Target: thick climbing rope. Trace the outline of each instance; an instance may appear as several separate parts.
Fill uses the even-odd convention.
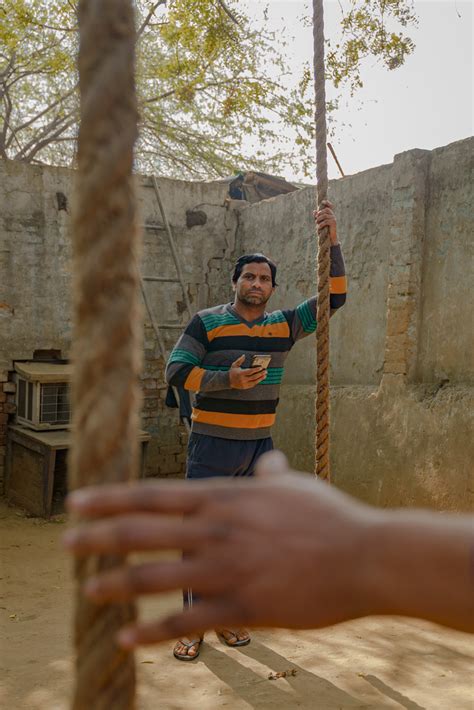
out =
[[[316,408],[316,474],[320,479],[330,480],[329,450],[329,324],[330,310],[329,287],[330,263],[330,244],[329,231],[327,227],[318,232],[318,292],[316,346],[317,357],[316,380],[317,385]],[[327,163],[326,99],[325,90],[324,33],[323,0],[313,0],[314,83],[315,95],[317,204],[317,208],[321,210],[322,202],[327,199],[328,186]]]
[[[138,468],[138,433],[140,402],[138,379],[141,361],[141,338],[142,326],[138,268],[139,240],[136,217],[136,203],[132,178],[133,148],[137,133],[137,113],[134,82],[134,54],[135,36],[132,0],[81,0],[79,4],[80,47],[79,62],[81,117],[78,145],[78,177],[74,223],[74,295],[75,329],[73,348],[73,443],[70,460],[71,488],[93,484],[128,480],[136,476]],[[123,560],[115,556],[81,558],[76,565],[77,594],[75,623],[76,685],[73,703],[74,710],[118,710],[134,708],[135,670],[133,655],[120,649],[115,640],[118,629],[135,618],[135,609],[130,603],[95,605],[83,596],[83,583],[92,573],[122,564]]]

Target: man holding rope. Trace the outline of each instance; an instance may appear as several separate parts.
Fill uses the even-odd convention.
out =
[[[186,477],[191,480],[218,477],[252,476],[259,457],[273,448],[271,428],[275,420],[280,385],[287,355],[295,343],[316,330],[317,298],[313,297],[294,308],[267,313],[266,306],[276,287],[276,265],[264,254],[250,254],[238,259],[232,276],[233,302],[204,310],[195,315],[176,344],[167,364],[166,377],[168,384],[196,392],[196,401],[192,415],[192,430],[189,442]],[[318,229],[328,228],[331,243],[330,296],[331,314],[343,305],[346,298],[345,267],[338,239],[336,221],[332,204],[326,200],[320,211],[313,213]],[[181,638],[174,648],[175,658],[187,661],[197,657],[202,639],[200,635],[194,639]],[[223,642],[232,647],[247,645],[251,640],[246,629],[221,629],[216,631]],[[192,588],[183,590],[184,607],[191,607],[197,600]]]

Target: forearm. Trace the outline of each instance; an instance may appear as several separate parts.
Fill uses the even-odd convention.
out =
[[[466,631],[474,632],[474,538],[472,517],[447,515],[420,511],[380,511],[368,529],[365,539],[363,583],[360,589],[360,595],[365,597],[365,613],[402,615],[421,618]]]
[[[221,391],[226,389],[230,389],[230,380],[229,371],[209,371],[199,366],[191,366],[184,364],[175,363],[168,367],[166,373],[166,379],[168,383],[174,386],[183,386],[185,389],[196,392],[202,392]]]
[[[347,284],[344,260],[341,247],[339,243],[331,245],[330,251],[330,303],[331,315],[333,315],[339,308],[343,306],[346,300],[347,292]]]

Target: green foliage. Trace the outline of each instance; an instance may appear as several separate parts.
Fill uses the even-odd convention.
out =
[[[135,0],[138,38],[137,53],[137,84],[142,125],[137,150],[137,168],[143,171],[185,177],[211,177],[229,174],[243,166],[277,173],[289,166],[309,175],[313,168],[313,102],[311,73],[306,69],[297,85],[287,89],[288,62],[274,35],[262,27],[254,28],[236,0]],[[0,156],[27,161],[69,165],[73,164],[78,116],[77,78],[75,64],[78,43],[76,3],[71,0],[4,0],[0,8]],[[328,75],[337,87],[348,81],[353,89],[361,85],[360,63],[368,54],[380,58],[390,69],[399,65],[413,48],[411,40],[387,28],[387,19],[405,27],[415,21],[406,0],[353,0],[342,22],[342,43],[328,51]],[[285,127],[292,129],[292,140],[282,138]]]
[[[348,83],[352,93],[363,86],[361,68],[363,60],[368,57],[373,57],[390,70],[396,69],[403,64],[407,56],[413,52],[415,47],[413,41],[401,32],[397,32],[391,28],[414,26],[417,22],[412,0],[350,0],[342,7],[343,13],[341,24],[341,37],[335,42],[328,42],[327,63],[327,75],[336,88]]]

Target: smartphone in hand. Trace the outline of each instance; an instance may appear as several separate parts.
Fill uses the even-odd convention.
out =
[[[271,355],[260,355],[256,354],[258,355],[253,355],[252,360],[251,367],[259,367],[265,370],[267,369],[271,361]]]

